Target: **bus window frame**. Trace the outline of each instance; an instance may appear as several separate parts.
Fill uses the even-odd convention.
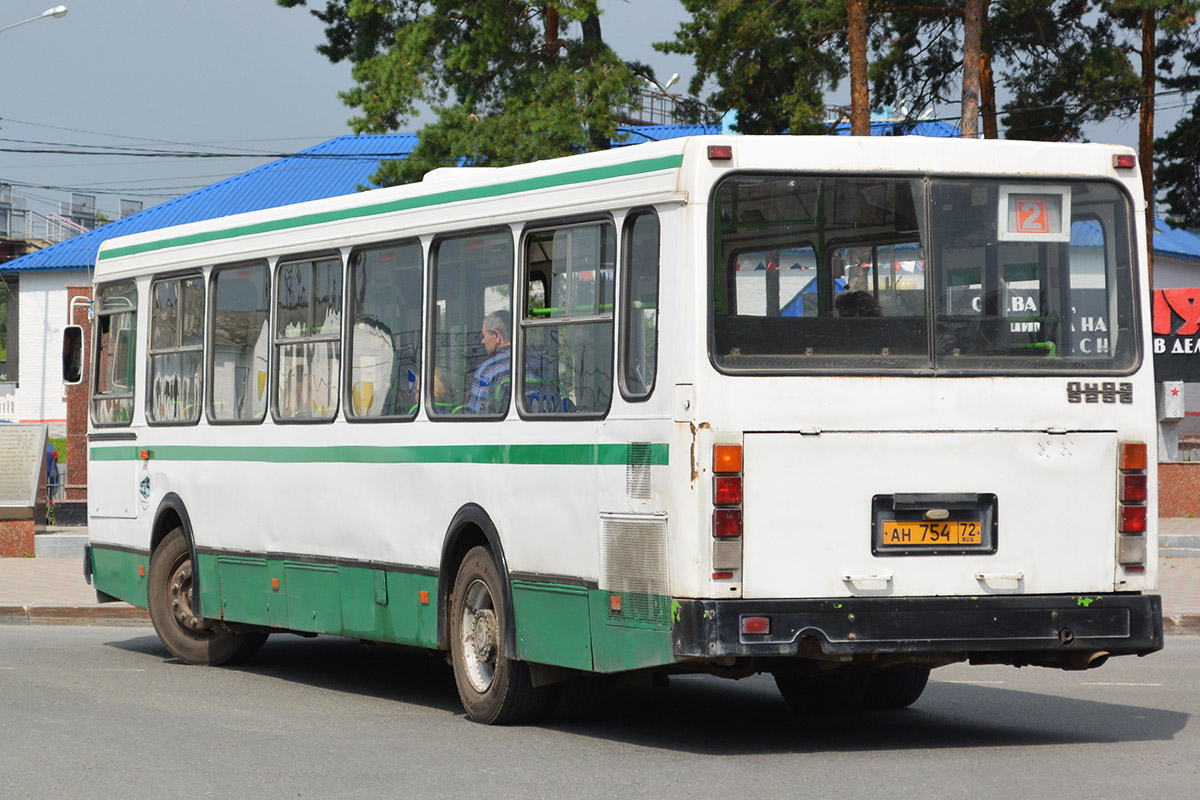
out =
[[[269,327],[272,353],[269,358],[270,378],[270,392],[269,403],[271,419],[274,424],[291,425],[327,425],[338,420],[341,410],[341,387],[333,396],[335,403],[332,414],[324,418],[286,418],[279,411],[278,395],[279,368],[275,350],[282,345],[318,342],[336,342],[339,346],[339,362],[344,361],[344,350],[340,347],[344,341],[344,326],[346,314],[346,262],[340,250],[325,249],[278,256],[274,258],[270,271],[271,289],[271,303]],[[295,340],[281,340],[278,328],[279,299],[278,284],[281,267],[299,263],[310,263],[314,268],[317,263],[336,259],[340,266],[341,288],[340,315],[337,336],[310,336]],[[339,363],[337,373],[340,382],[343,378],[343,364]]]
[[[616,358],[616,382],[623,400],[632,403],[646,402],[650,399],[656,386],[660,356],[662,264],[662,217],[654,206],[639,206],[628,210],[622,217],[618,250],[618,266],[616,278],[617,301],[615,354]],[[626,369],[628,365],[628,341],[632,316],[629,295],[631,284],[629,276],[633,245],[632,230],[636,220],[646,216],[653,216],[658,230],[655,269],[655,298],[656,304],[654,340],[655,368],[644,392],[636,393],[629,390],[626,380]]]
[[[154,290],[160,283],[173,282],[181,285],[184,280],[200,278],[203,305],[201,322],[202,326],[200,350],[201,355],[200,392],[202,410],[207,404],[208,381],[207,376],[208,368],[209,306],[209,282],[203,270],[190,269],[153,275],[150,281],[148,293],[149,300],[147,312],[148,320],[146,343],[146,361],[145,414],[147,425],[153,427],[184,427],[198,424],[205,414],[200,412],[192,420],[156,420],[152,418],[153,356],[194,351],[195,347],[185,348],[180,345],[157,351],[152,348],[154,315]],[[178,292],[179,306],[176,328],[176,336],[178,340],[182,321],[182,292]]]
[[[735,377],[759,377],[826,376],[830,377],[893,376],[935,378],[1005,377],[1074,377],[1085,375],[1121,377],[1134,375],[1145,366],[1141,321],[1148,310],[1142,308],[1140,283],[1139,250],[1135,243],[1137,218],[1131,195],[1121,181],[1106,175],[1083,175],[1042,174],[1022,176],[1029,185],[1050,185],[1103,184],[1113,187],[1122,200],[1129,231],[1114,225],[1115,253],[1124,243],[1129,255],[1129,264],[1122,268],[1119,262],[1113,269],[1118,275],[1123,269],[1129,272],[1129,335],[1133,337],[1131,365],[1120,368],[1071,368],[1036,370],[999,364],[987,368],[969,367],[953,368],[936,366],[937,282],[940,271],[939,257],[929,240],[932,191],[928,187],[935,181],[978,181],[996,184],[1013,182],[1013,176],[993,173],[950,173],[935,171],[914,172],[900,169],[886,173],[887,179],[919,181],[925,188],[925,195],[916,207],[918,217],[924,216],[924,227],[918,224],[917,239],[921,244],[925,260],[929,334],[930,338],[929,368],[899,367],[856,368],[852,365],[775,368],[729,368],[718,363],[716,348],[716,319],[717,265],[719,254],[716,250],[717,193],[729,179],[744,177],[772,178],[784,176],[851,179],[880,176],[851,170],[783,170],[737,169],[721,174],[709,188],[704,265],[706,286],[705,305],[706,330],[703,340],[709,365],[717,374]]]
[[[616,225],[615,215],[611,212],[539,220],[523,226],[517,241],[518,264],[516,270],[521,291],[517,302],[519,314],[513,314],[513,358],[523,366],[516,380],[517,391],[511,392],[510,405],[515,405],[519,417],[523,420],[563,421],[605,419],[611,410],[613,399],[613,386],[618,382],[615,373],[618,356],[617,305],[620,301],[621,226]],[[607,314],[598,314],[549,318],[545,321],[533,321],[527,327],[545,327],[566,325],[577,326],[590,325],[607,322],[609,326],[612,351],[609,361],[609,386],[608,405],[601,411],[579,412],[530,412],[524,405],[525,372],[524,368],[526,318],[528,299],[527,285],[528,267],[525,256],[527,240],[532,236],[544,232],[555,232],[572,228],[600,227],[610,226],[614,236],[613,293],[613,309]]]
[[[129,338],[133,343],[135,359],[139,335],[138,332],[141,295],[141,287],[137,278],[123,278],[97,284],[94,288],[95,306],[89,387],[88,417],[92,426],[99,428],[131,428],[136,411],[137,394],[136,387],[136,366],[134,370],[134,386],[130,387],[128,394],[97,396],[96,388],[100,375],[99,367],[101,326],[100,321],[101,316],[114,316],[125,313],[132,313],[134,318]],[[99,301],[100,294],[106,287],[132,284],[136,300],[132,308],[112,311],[102,311]],[[129,399],[130,408],[129,419],[122,421],[99,422],[95,414],[96,399],[115,400]]]
[[[267,350],[268,397],[262,415],[253,419],[219,419],[214,416],[213,409],[215,401],[214,394],[215,347],[216,325],[213,318],[217,312],[215,284],[218,273],[240,269],[265,268],[267,281],[267,309],[268,339],[271,339],[272,326],[271,313],[273,305],[273,273],[269,260],[265,258],[244,262],[230,262],[212,266],[208,271],[208,333],[205,340],[206,347],[205,398],[205,417],[208,424],[215,425],[260,425],[269,417],[270,395],[270,377],[273,371],[273,342],[269,342]]]
[[[508,406],[502,413],[481,414],[465,413],[434,413],[432,388],[435,384],[436,362],[436,333],[434,328],[437,318],[437,303],[438,259],[442,244],[447,241],[500,234],[508,237],[511,263],[508,276],[510,317],[514,301],[515,283],[519,262],[519,237],[515,232],[512,223],[482,227],[440,232],[429,237],[425,257],[425,298],[423,328],[424,344],[423,385],[430,390],[422,391],[421,404],[428,420],[434,422],[492,422],[505,420],[513,405],[511,394]],[[517,357],[515,349],[515,331],[509,331],[513,339],[510,343],[511,358],[514,362]],[[482,325],[482,316],[475,324]]]
[[[343,352],[342,401],[345,405],[344,420],[354,424],[370,424],[404,422],[412,422],[419,416],[422,404],[421,397],[425,394],[424,365],[418,363],[418,374],[422,376],[418,388],[418,400],[411,414],[378,416],[359,416],[353,412],[352,383],[351,378],[353,366],[353,321],[349,312],[353,309],[354,288],[353,283],[354,257],[359,253],[365,251],[416,246],[420,252],[420,287],[421,297],[417,300],[421,318],[417,334],[421,337],[416,350],[423,359],[426,355],[426,299],[431,249],[426,249],[426,244],[418,235],[398,239],[356,244],[352,246],[345,260],[343,330],[351,333],[345,337]]]

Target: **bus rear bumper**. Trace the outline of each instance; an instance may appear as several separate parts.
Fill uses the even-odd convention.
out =
[[[1060,662],[1073,653],[1148,654],[1163,649],[1161,597],[1154,595],[1126,594],[899,598],[675,600],[672,625],[674,654],[682,658],[760,657],[816,654],[843,656],[879,654],[950,655],[1004,663]],[[766,618],[766,633],[743,633],[743,620],[749,618]],[[765,624],[758,619],[748,629]]]

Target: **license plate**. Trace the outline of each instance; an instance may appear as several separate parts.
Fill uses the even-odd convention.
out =
[[[916,547],[976,546],[983,543],[983,530],[981,520],[939,521],[908,521],[886,520],[882,522],[881,545],[885,547]]]

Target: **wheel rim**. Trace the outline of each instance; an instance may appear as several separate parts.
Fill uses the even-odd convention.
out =
[[[193,577],[191,560],[185,557],[176,564],[168,581],[168,596],[173,620],[180,630],[197,639],[207,638],[212,635],[211,624],[193,613],[192,597]]]
[[[460,630],[460,639],[466,676],[474,689],[481,694],[487,692],[494,680],[499,654],[499,628],[492,596],[486,584],[480,580],[474,580],[464,593]]]

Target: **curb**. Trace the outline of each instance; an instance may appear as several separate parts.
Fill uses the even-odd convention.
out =
[[[0,603],[0,624],[33,625],[91,625],[114,626],[149,626],[150,622],[148,611],[123,603],[87,604],[21,603]]]
[[[1164,614],[1163,619],[1164,635],[1200,635],[1200,614],[1182,614],[1168,615]]]

